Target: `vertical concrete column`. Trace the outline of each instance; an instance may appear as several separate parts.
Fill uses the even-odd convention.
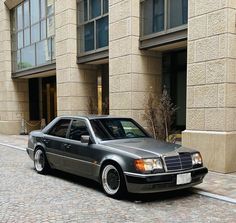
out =
[[[161,89],[160,85],[161,81],[161,55],[155,52],[147,51],[140,51],[139,48],[140,26],[140,2],[136,0],[111,0],[109,3],[109,65],[110,87],[110,114],[121,116],[129,116],[144,124],[143,121],[144,106],[150,91],[159,96]]]
[[[28,80],[12,80],[11,76],[12,72],[11,50],[10,13],[4,3],[4,0],[0,0],[0,133],[9,134],[20,134],[20,127],[21,119],[23,118],[27,120],[29,115],[28,114]]]
[[[236,164],[235,160],[236,154],[236,31],[235,26],[236,6],[236,2],[224,0],[220,1],[216,1],[190,0],[189,5],[188,34],[188,60],[187,83],[187,130],[183,132],[183,145],[199,149],[202,153],[206,165],[212,170],[222,172],[227,172],[236,171]]]
[[[96,68],[91,65],[77,65],[77,59],[77,1],[71,0],[63,1],[65,0],[56,0],[55,5],[55,15],[56,37],[56,66],[57,88],[57,97],[58,101],[57,105],[58,115],[65,115],[86,114],[88,107],[88,98],[90,97],[94,98],[96,102],[97,94],[97,87],[96,83],[97,79]]]

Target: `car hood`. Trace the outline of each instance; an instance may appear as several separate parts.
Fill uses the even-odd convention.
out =
[[[135,139],[128,139],[114,140],[103,142],[102,143],[103,145],[116,149],[131,153],[135,155],[139,156],[143,158],[149,158],[155,156],[161,156],[165,155],[172,156],[178,155],[181,152],[195,152],[195,150],[188,149],[176,144],[168,143],[156,140],[152,138],[137,138]]]

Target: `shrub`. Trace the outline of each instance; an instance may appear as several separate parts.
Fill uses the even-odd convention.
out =
[[[149,97],[147,103],[145,107],[144,120],[146,121],[148,129],[152,134],[155,139],[164,140],[170,142],[169,137],[172,132],[172,126],[177,108],[172,102],[170,96],[169,96],[167,91],[166,86],[164,86],[163,90],[159,103],[150,92]]]

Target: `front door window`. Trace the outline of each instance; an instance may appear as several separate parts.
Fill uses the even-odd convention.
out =
[[[84,135],[89,135],[89,132],[86,124],[84,120],[74,120],[72,123],[70,131],[69,138],[73,140],[81,141],[81,136]]]
[[[62,119],[58,121],[49,132],[48,134],[54,136],[64,138],[66,138],[67,132],[70,122],[70,120],[68,119]]]

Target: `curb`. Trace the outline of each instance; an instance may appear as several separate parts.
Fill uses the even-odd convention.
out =
[[[219,200],[231,203],[236,204],[236,199],[235,199],[221,195],[215,194],[209,192],[203,191],[205,190],[197,189],[193,188],[192,190],[194,193],[208,197]]]
[[[3,143],[0,143],[0,145],[12,148],[23,151],[26,151],[26,149],[24,148],[12,145]]]

